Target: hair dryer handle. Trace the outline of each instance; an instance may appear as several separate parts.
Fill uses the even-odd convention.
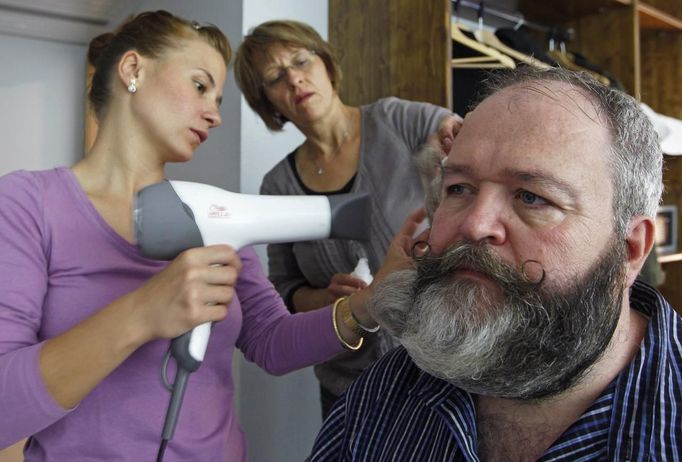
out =
[[[208,322],[196,327],[180,336],[173,339],[171,343],[171,353],[175,360],[178,367],[186,370],[189,372],[194,372],[199,368],[204,358],[205,353],[210,335],[212,323]]]

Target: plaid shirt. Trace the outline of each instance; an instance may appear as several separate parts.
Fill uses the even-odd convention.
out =
[[[316,440],[310,458],[311,462],[336,460],[377,462],[384,461],[478,461],[476,416],[472,395],[417,368],[403,347],[399,347],[384,357],[362,375],[336,404]],[[678,414],[678,406],[682,407],[682,327],[681,318],[655,290],[638,281],[633,287],[630,298],[631,305],[650,319],[645,337],[638,354],[579,419],[558,438],[539,460],[544,461],[682,461],[682,408]]]

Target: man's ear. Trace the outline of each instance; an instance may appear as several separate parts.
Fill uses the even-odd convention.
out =
[[[124,88],[128,87],[132,80],[138,81],[140,79],[143,62],[142,56],[137,52],[133,50],[129,50],[122,55],[119,61],[117,72],[119,79]]]
[[[626,238],[627,250],[627,287],[631,286],[639,274],[646,259],[653,247],[655,236],[655,226],[653,221],[650,217],[642,216],[636,216],[630,220],[628,233]]]

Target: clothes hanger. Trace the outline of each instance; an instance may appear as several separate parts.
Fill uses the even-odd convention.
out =
[[[605,85],[610,86],[610,80],[606,77],[598,73],[578,65],[574,62],[570,53],[566,51],[565,40],[565,34],[555,28],[550,32],[549,41],[549,51],[546,53],[562,67],[566,69],[578,72],[584,72],[590,75]],[[560,42],[557,50],[556,41]]]
[[[520,62],[525,63],[538,68],[545,69],[552,66],[539,60],[538,59],[514,49],[503,43],[498,38],[493,31],[483,28],[483,18],[484,2],[479,3],[478,17],[479,27],[474,32],[476,39],[482,43]],[[522,15],[513,29],[517,30],[523,25],[524,19]]]
[[[481,56],[472,57],[454,58],[450,61],[453,68],[508,68],[512,69],[516,67],[514,61],[509,57],[469,36],[465,35],[464,30],[459,23],[457,18],[457,13],[460,1],[456,1],[454,6],[455,12],[455,16],[452,20],[451,29],[451,34],[452,40],[474,51],[478,52]]]

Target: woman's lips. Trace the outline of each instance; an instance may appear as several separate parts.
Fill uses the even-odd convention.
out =
[[[296,96],[295,102],[297,105],[300,104],[310,98],[314,93],[313,92],[309,92],[307,93],[303,93],[299,95]]]
[[[198,138],[200,144],[204,142],[207,138],[207,133],[203,131],[194,129],[191,129],[191,130]]]

